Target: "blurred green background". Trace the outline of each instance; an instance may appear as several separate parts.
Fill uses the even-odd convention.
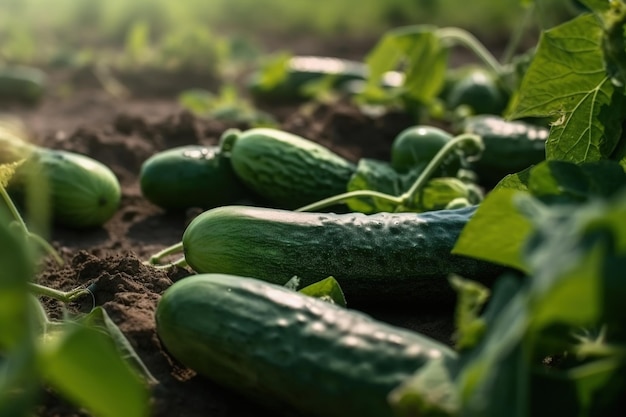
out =
[[[201,67],[226,55],[250,55],[276,49],[293,50],[306,41],[342,43],[361,39],[366,46],[371,44],[387,30],[402,25],[425,23],[466,28],[485,42],[504,42],[513,30],[520,25],[525,8],[519,0],[277,0],[0,0],[0,61],[15,63],[79,65],[97,60],[106,60],[117,65],[144,65]],[[526,32],[530,39],[543,29],[571,17],[571,0],[542,0],[534,2],[536,10]]]

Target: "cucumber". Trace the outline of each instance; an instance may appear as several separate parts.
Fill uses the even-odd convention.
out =
[[[476,134],[482,137],[485,148],[480,159],[473,164],[473,168],[479,177],[479,181],[486,185],[493,185],[508,174],[519,172],[533,165],[545,160],[545,144],[549,134],[549,128],[519,120],[513,121],[508,121],[497,115],[478,115],[467,118],[462,124],[462,132]]]
[[[154,204],[167,210],[182,210],[194,207],[206,209],[228,204],[232,204],[244,199],[249,193],[232,168],[230,159],[222,155],[217,146],[188,145],[169,149],[158,153],[150,157],[142,164],[139,176],[140,188],[144,197]]]
[[[101,226],[115,214],[119,206],[121,198],[121,188],[116,176],[106,165],[90,157],[77,153],[40,147],[33,147],[30,154],[25,161],[16,171],[7,188],[10,194],[20,202],[32,197],[37,205],[43,203],[43,196],[47,196],[50,205],[52,220],[58,224],[74,228],[85,228]],[[33,195],[28,195],[29,189],[34,191]]]
[[[157,333],[166,348],[174,358],[200,374],[281,412],[324,417],[385,417],[394,415],[387,401],[389,392],[431,360],[440,358],[456,362],[456,353],[446,346],[423,335],[377,321],[364,314],[255,279],[221,274],[202,274],[185,278],[173,284],[159,300],[155,316]]]
[[[21,66],[8,67],[0,68],[0,100],[14,100],[26,102],[31,104],[40,100],[45,93],[46,75],[43,71],[33,67]]]
[[[344,291],[347,301],[353,305],[401,303],[439,305],[454,301],[455,295],[446,278],[449,273],[458,273],[465,277],[488,282],[503,272],[501,267],[471,258],[450,254],[461,231],[475,211],[475,205],[464,209],[434,211],[419,213],[379,213],[368,215],[357,213],[334,214],[330,213],[296,212],[278,209],[240,206],[224,206],[204,212],[191,221],[183,234],[182,243],[186,263],[198,273],[222,273],[254,277],[282,285],[295,275],[301,278],[301,285],[305,286],[333,275]]]
[[[356,168],[355,164],[336,154],[322,145],[288,132],[270,128],[254,128],[242,132],[231,128],[224,132],[220,140],[222,152],[230,156],[233,168],[243,183],[270,203],[282,208],[297,208],[345,192],[349,181]]]
[[[278,69],[275,64],[252,74],[247,83],[248,89],[255,99],[270,102],[286,102],[301,101],[310,98],[306,91],[307,84],[328,80],[328,87],[337,90],[344,90],[349,93],[362,87],[361,83],[366,82],[368,75],[368,69],[366,64],[362,62],[332,57],[316,56],[294,56],[279,62]],[[390,88],[400,86],[403,81],[402,73],[390,71],[383,76],[383,86]]]

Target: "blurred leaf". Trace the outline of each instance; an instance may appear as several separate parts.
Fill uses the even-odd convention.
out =
[[[62,332],[53,340],[45,344],[40,359],[40,366],[47,382],[77,404],[89,410],[97,417],[147,417],[149,413],[149,393],[145,384],[121,357],[112,339],[101,331],[82,325],[66,323]]]
[[[458,362],[447,359],[434,359],[429,361],[413,375],[390,393],[389,400],[392,408],[399,417],[431,416],[438,417],[455,416],[459,415],[459,402],[458,392],[455,382],[455,378],[458,371]]]
[[[131,27],[126,37],[125,46],[125,52],[131,59],[133,63],[140,64],[144,62],[150,49],[150,25],[145,21],[136,21]]]
[[[23,158],[22,160],[10,163],[0,164],[0,187],[5,188],[7,187],[16,170],[24,161]]]
[[[533,167],[530,171],[528,183],[530,192],[537,197],[555,197],[562,201],[580,202],[597,197],[610,197],[626,185],[626,173],[616,161],[601,161],[579,164],[563,161],[545,161]]]
[[[478,316],[490,296],[490,290],[478,282],[462,278],[458,276],[452,276],[449,280],[457,295],[457,304],[455,310],[455,332],[454,337],[456,350],[461,350],[471,348],[477,344],[482,337],[486,329],[486,324],[484,319]]]
[[[103,329],[112,339],[117,347],[122,358],[125,360],[138,371],[140,372],[148,383],[153,384],[158,382],[141,359],[124,334],[109,316],[107,312],[102,307],[97,306],[87,315],[81,317],[80,322],[86,325]]]
[[[405,191],[401,176],[394,170],[388,162],[365,158],[360,158],[355,172],[350,179],[347,185],[347,191],[370,190],[379,192],[393,196],[399,196]],[[352,211],[369,214],[379,212],[396,212],[397,205],[387,200],[374,197],[360,197],[348,199],[346,203]]]
[[[504,188],[499,188],[489,193],[463,230],[451,253],[473,257],[512,267],[524,271],[528,269],[521,257],[521,250],[532,230],[532,225],[528,219],[519,212],[515,203],[515,196],[525,192]]]
[[[448,61],[447,49],[442,44],[436,32],[437,28],[431,25],[415,25],[390,30],[384,35],[366,57],[369,73],[365,88],[361,96],[365,98],[377,100],[389,97],[390,92],[382,87],[384,77],[387,72],[399,69],[405,74],[403,86],[398,89],[394,94],[401,94],[423,103],[430,103],[443,87]]]
[[[284,52],[275,56],[270,60],[264,63],[258,75],[258,85],[264,90],[270,90],[281,83],[287,78],[289,70],[289,64],[293,55],[290,53]]]
[[[322,299],[324,300],[343,307],[346,307],[346,301],[342,290],[339,284],[334,277],[330,276],[322,280],[307,286],[299,290],[300,293],[310,296]]]

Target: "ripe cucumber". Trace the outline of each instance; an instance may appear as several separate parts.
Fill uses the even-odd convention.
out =
[[[206,209],[229,204],[233,204],[245,198],[249,193],[232,169],[230,158],[224,157],[216,146],[188,145],[169,149],[158,153],[145,160],[141,167],[139,180],[142,193],[147,200],[167,210],[181,210],[193,207],[198,207]]]
[[[178,361],[202,375],[280,411],[323,417],[390,417],[394,415],[387,401],[388,393],[433,358],[456,361],[456,353],[446,346],[423,335],[377,321],[366,315],[256,279],[220,274],[201,274],[182,279],[167,289],[158,303],[155,317],[157,332],[165,347]]]
[[[220,145],[223,152],[230,155],[233,168],[236,173],[247,186],[272,204],[282,208],[297,208],[345,192],[349,181],[356,168],[355,164],[334,153],[320,144],[285,131],[269,128],[254,128],[242,132],[234,129],[227,130],[222,136]]]
[[[503,271],[499,266],[450,253],[461,231],[475,211],[475,206],[461,209],[413,213],[379,213],[368,215],[357,213],[336,214],[328,213],[296,212],[278,209],[240,206],[225,206],[206,211],[193,219],[183,234],[182,243],[186,261],[197,273],[223,273],[253,277],[283,285],[296,274],[304,286],[331,276],[335,277],[344,291],[348,303],[365,304],[407,303],[440,304],[454,301],[454,293],[446,279],[448,274],[457,273],[465,277],[485,281],[493,279]]]
[[[31,197],[36,204],[41,205],[43,196],[48,196],[53,221],[69,227],[84,228],[101,226],[113,216],[118,209],[121,198],[121,189],[117,177],[106,165],[88,156],[72,152],[38,147],[33,147],[24,163],[16,171],[7,188],[11,195],[22,201]],[[33,191],[32,195],[28,196],[29,190]]]
[[[508,121],[499,116],[493,115],[478,115],[467,118],[462,125],[462,132],[476,134],[482,138],[485,148],[481,157],[474,165],[474,169],[479,176],[479,180],[487,185],[493,185],[508,174],[516,173],[542,161],[545,159],[545,144],[549,134],[549,128],[522,121]]]

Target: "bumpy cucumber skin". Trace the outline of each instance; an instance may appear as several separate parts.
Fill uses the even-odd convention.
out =
[[[230,153],[233,169],[245,184],[265,199],[279,207],[293,209],[345,192],[349,181],[356,168],[355,164],[334,153],[322,145],[285,131],[268,128],[255,128],[239,133],[233,142]]]
[[[182,241],[187,263],[198,273],[223,273],[253,277],[283,285],[296,274],[304,286],[332,275],[338,280],[350,305],[381,304],[406,302],[414,304],[438,304],[454,300],[454,294],[446,279],[447,275],[454,272],[466,277],[486,281],[493,279],[503,271],[500,267],[470,258],[454,255],[450,253],[462,229],[475,211],[475,207],[419,213],[380,213],[369,215],[358,213],[339,214],[300,212],[254,207],[226,206],[204,212],[193,220],[184,232]]]
[[[197,207],[206,209],[229,204],[233,204],[245,198],[249,193],[232,168],[230,159],[221,155],[217,146],[188,145],[169,149],[158,153],[145,160],[141,167],[139,180],[142,193],[145,198],[154,204],[164,209],[174,211]]]
[[[389,392],[432,358],[456,359],[456,353],[444,345],[425,336],[376,321],[364,314],[255,279],[219,274],[202,274],[180,280],[167,290],[159,301],[156,313],[157,332],[167,350],[180,362],[204,376],[282,411],[294,411],[302,415],[330,417],[360,416],[365,417],[385,417],[394,415],[386,400]]]
[[[548,128],[521,121],[508,121],[498,116],[492,115],[479,115],[468,118],[464,121],[462,131],[466,133],[473,133],[482,137],[485,149],[481,157],[475,164],[474,168],[479,176],[480,181],[489,184],[494,184],[508,174],[518,172],[540,162],[545,160],[545,144],[550,132]]]
[[[103,226],[116,212],[121,200],[121,188],[118,180],[114,173],[104,164],[90,157],[73,152],[43,148],[35,148],[23,165],[19,167],[14,178],[9,185],[9,191],[20,199],[25,198],[27,184],[40,187],[49,194],[52,218],[55,223],[74,228],[87,228]]]

